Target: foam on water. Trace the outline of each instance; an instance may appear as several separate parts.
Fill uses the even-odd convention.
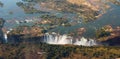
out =
[[[88,46],[92,46],[97,45],[96,41],[92,39],[87,39],[83,37],[82,37],[79,39],[74,39],[73,37],[63,34],[65,35],[61,35],[54,33],[55,34],[51,33],[53,34],[46,33],[44,37],[44,42],[48,43],[49,44],[62,44],[60,45],[69,44],[77,45]]]

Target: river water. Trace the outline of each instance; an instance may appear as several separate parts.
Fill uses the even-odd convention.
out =
[[[87,28],[87,34],[86,32],[85,36],[91,36],[95,35],[93,33],[96,29],[101,27],[105,25],[110,25],[114,27],[119,26],[120,26],[120,6],[112,4],[111,5],[112,7],[104,14],[99,18],[96,20],[91,22],[85,23],[80,23],[71,27],[59,27],[55,29],[51,30],[52,31],[57,31],[59,30],[61,32],[66,33],[73,30],[77,28],[83,27]],[[21,1],[22,2],[24,1],[18,0],[6,0],[8,1],[4,0],[0,0],[4,5],[2,6],[4,7],[0,7],[0,18],[4,18],[6,20],[5,27],[10,28],[16,26],[16,22],[15,24],[14,20],[23,20],[27,18],[32,18],[37,17],[42,14],[43,14],[45,13],[40,13],[26,14],[24,10],[16,5],[16,3]],[[55,11],[51,11],[51,13],[55,13],[55,14],[59,13],[58,16],[67,15],[64,13],[60,13]],[[40,9],[39,3],[38,5],[37,3],[35,7],[39,9]],[[74,14],[67,14],[69,17],[74,16]]]

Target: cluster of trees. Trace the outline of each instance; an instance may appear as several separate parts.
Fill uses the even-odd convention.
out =
[[[96,37],[98,38],[110,36],[110,32],[108,31],[104,31],[106,30],[102,28],[96,31]]]
[[[95,20],[96,18],[97,17],[94,17],[99,15],[99,12],[97,11],[95,11],[89,8],[88,6],[84,5],[83,6],[80,2],[81,5],[80,6],[75,4],[69,3],[68,1],[64,0],[65,1],[61,0],[63,1],[53,1],[47,2],[45,7],[51,8],[55,10],[57,10],[61,12],[68,13],[72,13],[76,14],[81,17],[82,17],[85,22],[92,21],[90,20]]]
[[[39,10],[33,6],[35,6],[35,3],[31,3],[27,2],[29,3],[17,2],[16,5],[24,10],[24,12],[28,14],[41,13],[49,13],[47,12],[46,12]]]
[[[46,4],[42,7],[45,7],[55,10],[66,13],[72,13],[76,14],[81,17],[82,17],[85,22],[89,22],[90,21],[95,20],[100,16],[98,15],[103,14],[100,12],[106,12],[104,11],[108,8],[107,5],[108,7],[107,2],[106,0],[104,4],[102,1],[98,0],[101,5],[102,3],[102,6],[99,6],[99,3],[98,5],[99,7],[97,8],[101,8],[98,10],[92,10],[94,9],[98,9],[94,7],[96,7],[96,6],[90,4],[88,1],[82,0],[81,1],[77,0],[73,1],[75,0],[22,0],[25,2],[29,2],[32,3],[30,2],[40,3],[44,3]],[[119,5],[120,4],[118,0],[107,0],[111,3],[113,3]],[[24,8],[25,10],[32,9],[32,11],[36,12],[34,11],[38,11],[33,8],[28,8],[28,5],[26,9],[26,7]],[[87,4],[91,6],[84,5],[84,3],[89,3]],[[96,1],[95,3],[97,3]]]
[[[32,59],[32,58],[41,59],[111,59],[120,58],[120,47],[111,47],[107,46],[109,47],[102,46],[96,47],[97,46],[91,47],[78,46],[66,45],[51,45],[44,43],[33,43],[35,44],[31,43],[23,43],[19,44],[0,44],[0,54],[1,52],[0,57],[2,59],[29,59],[27,58]]]
[[[22,53],[23,55],[23,52],[21,51],[23,48],[16,44],[17,45],[13,44],[0,44],[0,59],[22,59],[23,57]]]
[[[7,35],[9,40],[7,41],[10,43],[15,43],[28,42],[36,42],[34,43],[40,42],[40,41],[42,38],[45,32],[46,34],[47,31],[40,27],[36,26],[20,26],[14,29]]]
[[[67,13],[73,13],[77,15],[78,18],[79,16],[83,18],[82,19],[86,22],[94,20],[98,17],[95,17],[99,15],[99,11],[92,10],[91,8],[86,5],[83,5],[81,1],[79,4],[81,5],[73,4],[71,3],[66,0],[23,0],[24,2],[28,2],[26,3],[20,2],[16,3],[19,7],[23,8],[26,13],[38,13],[43,11],[38,10],[32,6],[34,5],[32,4],[31,6],[31,3],[38,3],[41,5],[40,3],[45,3],[45,5],[41,7],[47,7],[45,8],[56,10],[60,12]]]
[[[110,25],[106,25],[96,30],[96,32],[95,32],[97,40],[101,42],[104,41],[108,40],[109,36],[110,37],[113,30],[113,29]]]
[[[33,34],[38,34],[38,35],[43,34],[50,31],[50,30],[55,29],[56,27],[63,26],[64,27],[69,27],[72,26],[69,19],[63,17],[59,17],[55,15],[49,15],[48,13],[47,15],[42,15],[42,16],[40,16],[41,20],[37,22],[31,26],[27,26],[27,25],[21,25],[13,29],[15,29],[10,32],[9,34],[11,35],[20,35],[20,34],[25,34],[28,35],[28,37],[31,37],[31,35],[33,35]],[[34,35],[35,36],[35,35]],[[37,36],[37,35],[36,36]]]
[[[120,57],[119,53],[120,54],[118,51],[120,51],[119,49],[120,47],[106,47],[102,46],[96,47],[91,47],[77,46],[71,46],[67,45],[63,46],[57,45],[52,45],[42,44],[40,45],[41,49],[45,50],[47,54],[46,58],[49,59],[59,59],[66,58],[70,59],[68,58],[74,59],[75,57],[79,57],[81,55],[81,57],[83,56],[87,58],[86,59],[93,59],[93,58],[96,59],[94,58],[98,59],[96,58],[103,59],[107,59],[114,58],[112,59]],[[78,56],[73,56],[73,55],[77,55]],[[84,59],[86,58],[80,58],[83,59]],[[79,58],[77,58],[79,59],[81,59]]]
[[[54,25],[63,26],[71,26],[69,19],[62,17],[58,17],[55,15],[42,15],[41,17],[43,21],[46,20],[46,21],[50,21],[50,22],[46,24],[49,24],[50,26]]]

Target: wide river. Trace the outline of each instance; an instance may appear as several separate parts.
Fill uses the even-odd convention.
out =
[[[67,33],[68,31],[72,31],[72,30],[80,27],[84,27],[87,28],[87,34],[86,32],[85,36],[91,36],[95,35],[93,33],[96,28],[99,28],[105,25],[110,25],[114,27],[119,26],[120,26],[120,6],[118,6],[111,4],[112,7],[103,15],[98,19],[94,21],[86,23],[80,23],[74,26],[70,27],[59,27],[53,30],[53,31],[57,30],[56,31],[58,30],[62,32]],[[43,13],[38,13],[30,14],[26,14],[23,9],[17,6],[16,3],[22,1],[20,0],[0,0],[0,2],[2,2],[4,4],[3,7],[0,7],[0,18],[4,18],[6,21],[5,26],[6,28],[10,28],[16,26],[16,23],[14,23],[14,20],[23,20],[27,18],[32,18],[37,17],[42,14],[45,14]],[[55,11],[51,11],[51,13],[57,13],[55,14],[59,13],[58,16],[65,15],[64,13],[60,13]],[[37,3],[35,7],[39,9],[40,9],[39,3],[38,5]],[[67,15],[70,17],[73,15],[69,14]]]

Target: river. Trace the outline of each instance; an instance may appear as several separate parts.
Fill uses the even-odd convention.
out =
[[[61,32],[66,33],[73,30],[77,28],[83,27],[87,28],[87,32],[86,32],[85,36],[91,36],[95,35],[92,33],[98,28],[100,28],[105,25],[110,25],[114,27],[119,26],[120,26],[120,6],[112,4],[111,3],[111,8],[104,14],[99,18],[97,20],[86,23],[80,23],[76,25],[69,27],[58,27],[50,31],[57,31],[59,30]],[[22,2],[24,1],[18,0],[6,0],[8,1],[4,0],[0,0],[4,5],[2,6],[4,7],[0,7],[0,18],[4,18],[6,21],[5,25],[4,27],[8,28],[15,27],[16,25],[15,21],[13,20],[23,20],[27,18],[32,18],[40,16],[42,14],[46,14],[44,13],[37,13],[29,14],[25,13],[25,11],[21,8],[16,5],[16,3],[21,1]],[[60,13],[56,11],[52,10],[53,11],[49,11],[53,14],[58,14],[58,16],[62,16],[67,14],[69,18],[70,16],[72,19],[72,15],[74,18],[74,14]],[[36,4],[36,5],[35,7],[39,9],[41,9],[39,5],[40,4]]]

